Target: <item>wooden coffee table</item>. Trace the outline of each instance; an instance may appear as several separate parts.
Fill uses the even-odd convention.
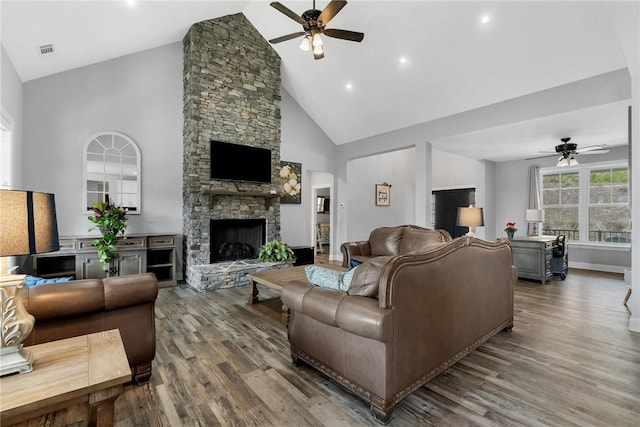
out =
[[[257,284],[263,285],[276,290],[280,291],[287,282],[294,280],[307,281],[304,269],[308,265],[302,265],[289,268],[277,269],[252,273],[248,273],[247,276],[250,282],[251,290],[247,304],[252,305],[261,301],[258,299],[259,292]],[[347,271],[347,269],[339,265],[325,264],[316,266],[333,269],[337,271]],[[286,326],[288,322],[288,309],[283,306],[283,322]]]
[[[79,404],[87,404],[87,424],[91,426],[112,426],[114,421],[114,401],[123,390],[123,384],[131,379],[131,372],[119,331],[116,329],[32,346],[28,347],[34,357],[35,363],[32,372],[0,378],[0,425],[6,426],[27,421],[55,411]]]

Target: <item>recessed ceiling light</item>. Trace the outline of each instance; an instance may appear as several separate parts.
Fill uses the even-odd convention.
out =
[[[399,62],[402,66],[403,65],[408,63],[408,61],[407,57],[403,56],[399,58]]]
[[[125,0],[126,5],[132,7],[136,5],[137,1],[135,0]]]
[[[353,84],[350,82],[349,82],[345,84],[345,88],[347,91],[351,91],[353,88]]]
[[[489,15],[484,15],[483,17],[482,15],[481,22],[484,24],[488,24],[486,23],[490,22],[491,18]]]

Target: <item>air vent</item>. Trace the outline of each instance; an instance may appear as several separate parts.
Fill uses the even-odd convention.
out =
[[[54,52],[53,45],[51,44],[45,44],[47,45],[42,45],[39,47],[41,55],[49,54]]]

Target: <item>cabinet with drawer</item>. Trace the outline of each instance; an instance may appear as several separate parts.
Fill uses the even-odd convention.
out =
[[[539,280],[544,283],[552,278],[552,265],[553,249],[556,237],[554,236],[540,236],[538,237],[516,238],[511,241],[513,260],[513,265],[518,269],[518,277],[528,279]]]
[[[115,242],[116,249],[115,254],[117,275],[125,275],[152,272],[156,275],[160,286],[170,286],[176,284],[176,268],[175,235],[163,234],[157,235],[129,235],[125,238],[119,239]],[[42,277],[65,277],[70,276],[75,279],[104,278],[105,274],[99,261],[96,250],[92,243],[95,237],[60,237],[60,250],[56,252],[33,255],[33,274]]]

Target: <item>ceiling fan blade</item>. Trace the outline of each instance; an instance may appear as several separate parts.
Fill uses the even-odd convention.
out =
[[[302,25],[306,28],[308,24],[303,18],[282,4],[278,2],[273,2],[269,4],[282,13],[294,20]]]
[[[320,25],[324,26],[327,25],[332,18],[347,4],[347,1],[341,0],[332,0],[324,9],[318,17],[317,21],[323,23]]]
[[[305,32],[297,32],[290,34],[286,35],[269,40],[269,43],[275,44],[278,43],[292,39],[305,35]]]
[[[577,155],[578,154],[581,154],[587,152],[595,150],[600,150],[607,146],[605,145],[607,144],[604,144],[600,145],[595,145],[582,148],[576,150]]]
[[[322,32],[327,36],[340,39],[358,42],[362,41],[364,37],[364,33],[357,32],[345,30],[335,29],[326,29]]]
[[[584,152],[582,151],[575,152],[577,153],[575,154],[585,155],[600,154],[604,154],[609,152],[611,150],[606,149],[602,150],[603,149],[595,149]]]
[[[527,158],[524,160],[531,160],[545,158],[552,157],[556,157],[557,155],[557,153],[552,153],[554,154],[550,154],[539,156]]]

